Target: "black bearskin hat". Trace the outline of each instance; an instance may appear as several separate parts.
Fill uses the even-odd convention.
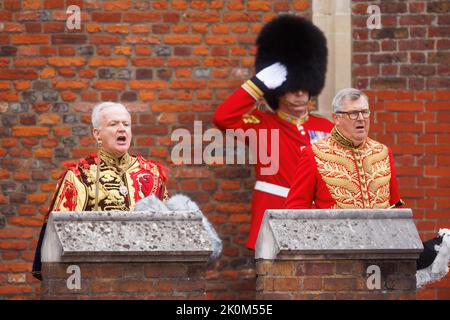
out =
[[[318,95],[324,87],[327,64],[327,46],[326,39],[322,31],[311,22],[301,17],[293,15],[281,15],[265,25],[256,39],[257,51],[255,62],[256,73],[278,61],[287,67],[287,80],[278,88],[265,93],[265,98],[269,105],[274,109],[278,108],[278,98],[288,92],[293,92],[301,90],[309,92],[310,97]]]
[[[438,236],[430,240],[423,242],[424,249],[420,255],[418,260],[416,261],[417,269],[418,270],[424,269],[431,265],[434,261],[437,255],[437,252],[435,248],[436,245],[441,245],[444,237]]]

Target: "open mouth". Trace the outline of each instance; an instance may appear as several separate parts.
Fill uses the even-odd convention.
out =
[[[119,138],[118,136],[116,140],[117,142],[117,143],[121,144],[125,144],[127,140],[126,136],[119,136]]]
[[[364,125],[360,125],[356,126],[356,129],[359,130],[364,130],[365,126],[364,128]]]

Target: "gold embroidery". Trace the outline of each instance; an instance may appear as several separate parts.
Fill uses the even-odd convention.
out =
[[[355,148],[355,146],[353,144],[353,142],[346,138],[340,133],[336,127],[333,127],[333,128],[330,134],[334,139],[337,142],[343,146],[350,148]]]
[[[382,203],[384,208],[389,207],[390,185],[391,174],[390,169],[390,165],[387,146],[376,144],[366,150],[370,150],[370,154],[367,155],[363,163],[364,168],[367,174],[367,179],[368,191],[371,198],[373,198],[375,203]],[[373,141],[368,142],[372,145]]]
[[[131,156],[127,153],[125,153],[122,157],[118,158],[110,154],[103,150],[100,150],[100,157],[107,165],[119,168],[125,171],[130,164]]]
[[[134,207],[136,200],[141,199],[150,194],[154,194],[160,197],[164,194],[166,197],[167,191],[161,177],[159,166],[150,161],[141,160],[140,156],[136,157],[128,155],[119,159],[113,157],[102,152],[100,155],[98,194],[98,210],[105,211],[113,210],[128,211]],[[90,211],[95,208],[96,188],[96,179],[97,167],[94,156],[85,159],[81,159],[79,164],[70,169],[65,175],[62,181],[58,183],[58,192],[54,197],[59,196],[64,189],[60,186],[67,181],[74,184],[78,194],[74,196],[68,193],[67,198],[76,201],[76,211]],[[58,209],[58,202],[54,202],[53,208]],[[69,204],[65,210],[72,209],[73,205]],[[162,190],[157,190],[159,186]],[[122,191],[126,188],[127,192]]]
[[[116,167],[108,165],[106,162],[102,161],[100,165],[99,194],[99,202],[104,203],[103,210],[107,211],[110,210],[122,210],[120,211],[128,210],[126,203],[126,196],[121,194],[119,191],[120,186],[123,184],[122,179],[122,174],[121,170]],[[91,184],[89,190],[89,205],[95,206],[95,184]],[[93,170],[88,170],[91,172],[86,172],[86,175],[91,179],[95,176]],[[96,169],[94,164],[91,168]]]
[[[246,124],[259,124],[260,122],[259,117],[258,119],[255,115],[247,114],[242,116],[243,122]]]
[[[352,162],[348,161],[345,156],[345,153],[342,153],[341,150],[332,150],[321,148],[320,148],[314,144],[312,147],[316,156],[316,158],[322,159],[330,163],[326,164],[326,165],[330,166],[334,163],[345,167],[347,171],[351,171],[355,170],[355,164]],[[339,167],[337,171],[341,170],[339,169]]]
[[[128,184],[125,177],[127,171],[137,160],[129,155],[128,153],[119,158],[116,157],[100,149],[99,156],[101,160],[99,168],[99,193],[98,197],[99,207],[103,210],[107,211],[112,210],[128,211],[130,208],[130,202],[126,194],[122,194],[120,191],[121,185],[129,190]],[[89,168],[83,170],[87,180],[88,188],[88,198],[87,203],[88,207],[95,207],[95,183],[96,179],[97,165],[93,164]]]
[[[166,187],[164,187],[164,191],[163,202],[167,202],[169,199],[170,198],[169,195],[168,191]]]
[[[301,125],[307,121],[308,121],[309,117],[309,116],[308,112],[303,115],[304,116],[298,117],[294,116],[284,112],[280,110],[276,110],[278,111],[276,112],[278,117],[288,122],[298,126]]]
[[[242,86],[242,88],[256,100],[259,100],[263,95],[263,94],[262,90],[257,87],[251,80],[247,80]]]
[[[318,170],[331,195],[336,202],[335,208],[389,208],[391,171],[387,147],[369,138],[368,137],[364,143],[355,148],[352,143],[341,135],[337,129],[333,129],[332,133],[329,137],[318,142],[312,146]]]
[[[245,84],[249,86],[252,90],[254,92],[260,97],[263,96],[263,91],[256,85],[250,80],[248,80]]]

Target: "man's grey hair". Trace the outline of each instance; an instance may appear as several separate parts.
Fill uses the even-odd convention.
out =
[[[367,95],[360,90],[353,88],[346,88],[341,90],[337,93],[333,99],[332,104],[333,111],[334,113],[338,112],[342,110],[343,101],[348,100],[354,101],[355,100],[359,99],[360,97],[364,97],[368,105],[368,99]]]
[[[91,118],[93,127],[95,128],[99,128],[99,115],[102,110],[113,107],[122,107],[129,112],[129,111],[123,104],[114,102],[103,102],[97,105],[96,105],[92,111]]]

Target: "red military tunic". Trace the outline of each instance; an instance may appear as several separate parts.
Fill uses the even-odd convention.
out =
[[[266,209],[278,209],[283,208],[284,202],[300,157],[301,150],[304,146],[309,145],[311,140],[325,136],[331,131],[333,124],[327,119],[312,115],[301,119],[295,118],[295,121],[291,121],[293,117],[286,114],[265,112],[255,109],[255,101],[262,97],[262,92],[249,80],[239,89],[232,94],[223,104],[219,106],[214,115],[214,122],[221,130],[230,129],[254,129],[258,138],[258,148],[264,148],[263,154],[268,154],[269,157],[274,157],[275,166],[279,168],[274,174],[266,175],[263,170],[271,166],[257,156],[255,167],[257,186],[262,183],[270,183],[272,187],[281,187],[284,196],[277,195],[256,189],[253,194],[251,209],[252,215],[250,232],[246,248],[254,249],[263,215]],[[279,129],[279,139],[274,142],[278,144],[279,156],[271,155],[272,145],[270,129]],[[261,134],[265,137],[267,132],[267,138],[260,142]]]
[[[292,186],[285,205],[289,209],[304,209],[315,208],[320,209],[339,208],[343,209],[358,208],[388,208],[404,204],[400,198],[396,178],[391,150],[386,146],[369,138],[358,147],[354,147],[352,142],[342,136],[335,127],[330,135],[311,146],[306,147],[302,153]]]

